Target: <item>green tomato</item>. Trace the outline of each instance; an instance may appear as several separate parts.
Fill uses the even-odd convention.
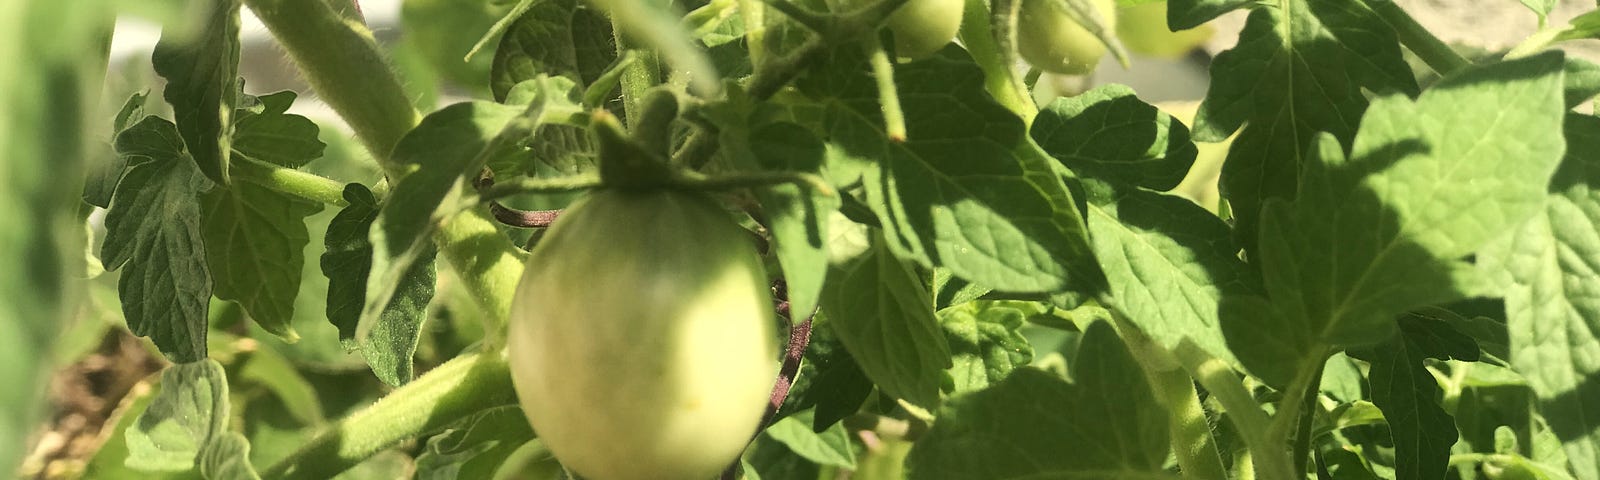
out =
[[[924,58],[937,52],[950,43],[958,33],[963,15],[964,0],[909,0],[891,15],[888,21],[888,25],[893,34],[897,56],[913,59]]]
[[[736,460],[759,426],[778,369],[773,306],[764,268],[750,238],[713,200],[701,194],[662,190],[639,192],[600,190],[580,199],[562,214],[532,252],[512,306],[508,329],[508,349],[515,388],[535,433],[563,465],[589,480],[669,479],[708,480]]]
[[[1167,2],[1155,2],[1120,8],[1118,13],[1117,36],[1125,48],[1135,53],[1153,58],[1174,59],[1188,53],[1208,40],[1215,31],[1208,23],[1192,29],[1175,32],[1168,29],[1167,18]]]
[[[1018,50],[1023,59],[1039,69],[1056,73],[1082,75],[1092,71],[1106,52],[1106,46],[1092,33],[1073,19],[1066,11],[1064,5],[1056,5],[1060,0],[1023,0],[1018,19]],[[1104,17],[1107,25],[1113,27],[1116,23],[1116,12],[1114,0],[1093,0],[1097,12]]]

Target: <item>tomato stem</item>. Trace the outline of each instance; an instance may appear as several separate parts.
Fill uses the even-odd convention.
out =
[[[1400,6],[1390,1],[1373,1],[1367,3],[1378,16],[1395,31],[1399,41],[1432,69],[1442,75],[1448,75],[1468,67],[1473,64],[1422,26]]]
[[[357,136],[388,173],[394,173],[400,166],[390,160],[391,150],[410,129],[420,121],[420,115],[412,106],[397,77],[389,67],[372,33],[351,1],[331,2],[320,0],[247,0],[246,3],[283,45],[317,93],[351,126]]]
[[[905,122],[895,82],[893,65],[881,42],[876,38],[869,38],[863,42],[863,47],[868,56],[876,82],[876,86],[879,94],[879,101],[884,118],[886,135],[891,142],[904,142],[907,138]]]
[[[269,479],[328,479],[375,454],[407,439],[442,428],[487,408],[517,403],[507,362],[501,351],[483,354],[465,354],[445,363],[392,392],[371,406],[357,412],[318,434],[293,454],[262,472],[262,477]]]
[[[348,204],[343,195],[344,183],[306,172],[279,166],[235,154],[230,162],[233,167],[230,172],[232,179],[245,181],[274,191],[333,206],[344,206]]]
[[[985,72],[985,87],[998,102],[1020,116],[1029,126],[1037,112],[1031,96],[1018,78],[1014,69],[1014,63],[1007,60],[1008,55],[996,38],[990,21],[991,17],[987,0],[967,0],[960,32],[960,38],[979,67]]]

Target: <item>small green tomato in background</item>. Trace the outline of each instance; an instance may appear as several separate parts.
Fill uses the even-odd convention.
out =
[[[1175,32],[1169,30],[1167,22],[1167,2],[1162,1],[1121,8],[1118,13],[1117,36],[1125,48],[1132,52],[1149,57],[1164,59],[1174,59],[1190,52],[1208,40],[1214,34],[1214,29],[1208,24],[1191,29]]]
[[[773,306],[764,269],[750,237],[713,200],[702,194],[667,190],[643,191],[599,190],[568,207],[533,250],[513,304],[508,330],[508,346],[514,383],[522,405],[538,437],[564,466],[588,480],[706,480],[734,462],[758,428],[778,369]]]
[[[964,0],[909,0],[889,17],[888,24],[895,41],[895,52],[897,56],[912,59],[924,58],[937,52],[950,43],[958,33],[963,15]]]
[[[1037,68],[1054,73],[1081,75],[1092,71],[1107,51],[1106,45],[1068,13],[1065,5],[1057,5],[1065,0],[1022,0],[1018,21],[1018,51],[1022,58]],[[1104,20],[1108,28],[1114,28],[1116,21],[1115,0],[1091,0],[1097,12]]]

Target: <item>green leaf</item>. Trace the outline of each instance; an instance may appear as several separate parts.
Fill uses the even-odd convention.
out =
[[[239,302],[251,319],[273,334],[293,341],[299,337],[290,325],[304,265],[303,249],[309,240],[305,218],[322,210],[322,205],[245,181],[237,181],[228,188],[215,188],[201,196],[201,225],[207,265],[212,275],[214,293],[217,298]]]
[[[1407,315],[1400,319],[1401,334],[1383,343],[1351,351],[1351,356],[1370,362],[1369,378],[1373,403],[1383,412],[1395,444],[1395,462],[1396,478],[1443,478],[1448,465],[1451,448],[1459,437],[1455,421],[1438,401],[1443,392],[1424,362],[1429,358],[1445,360],[1464,354],[1476,357],[1478,348],[1467,339],[1469,349],[1439,342],[1441,330],[1450,328],[1445,322]]]
[[[1129,87],[1111,83],[1076,96],[1060,98],[1040,111],[1029,131],[1031,138],[1048,153],[1077,174],[1157,190],[1170,190],[1184,179],[1194,162],[1197,150],[1189,138],[1188,129],[1176,119],[1141,101]]]
[[[818,464],[850,469],[856,468],[855,457],[850,438],[843,424],[836,424],[821,432],[813,431],[813,411],[808,410],[787,417],[773,424],[765,430],[765,434],[775,440],[784,444],[797,455]]]
[[[930,409],[939,404],[943,371],[951,366],[951,355],[932,307],[932,298],[912,268],[890,253],[878,238],[871,254],[831,273],[821,299],[822,307],[829,315],[829,326],[869,378],[887,394]]]
[[[1395,330],[1394,317],[1413,308],[1453,301],[1484,291],[1487,283],[1463,257],[1529,218],[1544,201],[1544,190],[1562,155],[1560,53],[1478,67],[1441,81],[1414,102],[1400,97],[1381,98],[1368,110],[1347,162],[1336,139],[1324,135],[1305,166],[1296,202],[1270,201],[1263,212],[1259,258],[1269,302],[1249,296],[1230,296],[1223,301],[1224,318],[1238,318],[1234,325],[1224,324],[1225,335],[1245,366],[1271,384],[1282,386],[1291,370],[1303,372],[1318,346],[1357,346],[1387,340]]]
[[[414,478],[422,480],[485,479],[492,478],[509,456],[522,446],[534,438],[534,434],[521,408],[514,405],[492,408],[471,416],[455,426],[429,439],[423,451],[417,458],[417,472]]]
[[[128,327],[137,335],[150,337],[161,351],[175,362],[192,362],[206,357],[206,333],[209,303],[212,293],[212,280],[203,243],[202,206],[197,196],[212,186],[186,154],[176,126],[158,117],[147,117],[117,136],[116,147],[119,154],[129,158],[130,168],[117,187],[106,221],[107,232],[101,255],[108,270],[123,269],[117,285]]]
[[[245,102],[255,104],[237,111],[232,140],[232,146],[234,153],[250,158],[267,162],[288,168],[298,168],[322,156],[326,146],[318,137],[320,130],[316,123],[303,116],[285,113],[297,97],[293,91],[282,91],[261,97],[245,96]]]
[[[1167,23],[1170,29],[1174,31],[1189,29],[1196,27],[1221,15],[1253,4],[1255,0],[1168,0]]]
[[[829,214],[837,210],[840,203],[838,197],[825,197],[812,190],[788,184],[760,188],[757,193],[767,217],[778,260],[783,269],[787,295],[791,310],[791,318],[802,319],[815,310],[828,271],[828,257],[826,247]],[[767,125],[751,133],[748,142],[749,153],[768,169],[782,171],[817,172],[824,154],[822,143],[799,125],[781,122]],[[725,141],[722,148],[730,148]]]
[[[112,155],[108,162],[92,165],[84,189],[83,199],[88,204],[108,209],[117,185],[125,174],[128,167],[128,158],[120,155]],[[147,100],[147,92],[139,92],[130,96],[118,112],[113,123],[113,135],[121,132],[130,126],[132,122],[142,119],[146,116],[144,106]]]
[[[1539,409],[1563,445],[1577,478],[1600,478],[1600,379],[1600,365],[1593,360],[1600,357],[1600,310],[1591,300],[1593,290],[1600,280],[1590,260],[1600,253],[1600,237],[1595,233],[1600,217],[1600,143],[1600,119],[1573,114],[1565,118],[1567,153],[1549,189],[1548,199],[1542,213],[1479,253],[1481,266],[1499,278],[1498,290],[1505,293],[1511,367],[1525,377],[1539,399]]]
[[[325,239],[326,249],[320,260],[322,271],[329,280],[326,318],[339,329],[340,340],[349,348],[359,349],[379,379],[390,385],[397,386],[409,382],[414,376],[413,358],[420,336],[422,323],[426,318],[426,307],[435,294],[436,274],[434,261],[435,251],[430,245],[400,278],[368,337],[358,341],[357,332],[373,263],[373,247],[368,233],[379,214],[379,206],[371,191],[361,184],[347,184],[343,195],[349,205],[331,220]]]
[[[258,385],[274,395],[280,401],[286,412],[302,423],[308,425],[320,425],[326,421],[321,401],[315,388],[288,359],[270,344],[263,344],[256,349],[250,352],[248,356],[237,368],[234,378],[236,385]]]
[[[429,115],[396,145],[394,159],[409,172],[395,187],[382,206],[370,234],[374,251],[371,273],[367,281],[366,296],[356,333],[357,339],[362,341],[378,323],[380,315],[388,309],[404,277],[411,274],[412,266],[433,255],[430,237],[442,223],[466,206],[462,202],[476,202],[475,197],[465,194],[463,187],[468,176],[476,176],[491,158],[516,154],[521,143],[536,133],[554,111],[565,105],[566,93],[572,89],[569,80],[542,78],[534,98],[525,109],[486,102],[469,102],[456,104]]]
[[[202,478],[209,480],[260,480],[259,476],[249,461],[250,446],[244,436],[235,432],[224,432],[205,448],[199,463]]]
[[[1576,107],[1600,94],[1600,65],[1578,58],[1567,58],[1563,69],[1565,73],[1564,95],[1566,106],[1570,108]]]
[[[765,435],[759,435],[748,449],[744,457],[744,470],[747,478],[754,478],[762,480],[815,480],[819,478],[819,466],[792,452],[785,444]]]
[[[1027,365],[1032,361],[1034,352],[1026,337],[1019,333],[1028,312],[1012,306],[1012,302],[970,302],[938,312],[940,323],[953,355],[951,374],[954,381],[953,393],[958,394],[979,390],[1000,382],[1016,368]]]
[[[202,0],[208,6],[207,21],[195,35],[174,35],[169,30],[155,46],[152,63],[157,73],[168,81],[163,96],[172,105],[178,128],[193,160],[207,177],[220,184],[228,184],[228,166],[231,150],[232,118],[240,89],[238,71],[239,54],[240,0]]]
[[[564,76],[582,87],[595,81],[617,57],[611,23],[604,14],[577,0],[545,0],[532,2],[526,11],[512,23],[500,39],[494,58],[490,81],[496,100],[504,101],[513,86],[542,74]]]
[[[896,81],[909,136],[903,142],[890,139],[885,133],[874,78],[853,45],[821,60],[833,67],[801,79],[799,87],[825,106],[822,137],[830,143],[829,178],[840,185],[862,182],[866,201],[878,219],[895,254],[928,266],[948,267],[957,277],[1002,291],[1036,293],[1099,288],[1104,281],[1092,259],[1082,217],[1048,157],[1028,139],[1022,120],[993,100],[984,88],[984,73],[958,49],[946,49],[941,56],[897,66]]]
[[[213,360],[205,359],[197,362],[175,364],[162,371],[161,390],[125,433],[129,455],[125,461],[128,467],[142,470],[173,471],[187,470],[201,465],[201,453],[228,432],[229,412],[228,384],[222,366]]]
[[[1163,469],[1168,456],[1168,417],[1145,381],[1144,373],[1107,323],[1095,322],[1086,329],[1073,365],[1072,384],[1049,373],[1031,368],[1020,368],[994,387],[955,398],[944,407],[932,429],[916,443],[907,460],[911,478],[972,480],[1026,478],[1177,478]]]
[[[1412,72],[1403,59],[1396,37],[1383,21],[1358,0],[1288,0],[1280,7],[1264,7],[1253,10],[1235,48],[1219,54],[1212,63],[1210,86],[1192,132],[1197,141],[1220,142],[1237,132],[1223,168],[1222,185],[1237,220],[1238,231],[1248,250],[1254,251],[1260,212],[1267,199],[1276,198],[1292,199],[1295,195],[1296,173],[1305,168],[1315,135],[1327,132],[1349,147],[1368,102],[1365,91],[1412,94],[1417,90]],[[1169,16],[1183,9],[1174,4]]]
[[[1224,338],[1218,309],[1224,294],[1242,294],[1258,290],[1255,279],[1238,256],[1228,225],[1206,210],[1183,198],[1131,188],[1092,188],[1089,194],[1088,221],[1096,256],[1108,279],[1112,300],[1128,319],[1163,347],[1171,349],[1187,339],[1213,356],[1232,363],[1236,361]],[[1094,186],[1085,180],[1086,190]]]

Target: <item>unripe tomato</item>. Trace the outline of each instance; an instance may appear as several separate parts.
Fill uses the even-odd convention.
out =
[[[1208,23],[1192,29],[1173,32],[1168,27],[1166,16],[1168,7],[1166,2],[1155,2],[1120,8],[1118,13],[1117,36],[1125,48],[1134,53],[1155,58],[1174,59],[1190,52],[1208,40],[1215,31]]]
[[[940,50],[951,42],[958,33],[963,15],[964,0],[909,0],[892,14],[888,20],[888,25],[893,34],[897,56],[913,59],[926,57]]]
[[[563,465],[589,480],[710,479],[734,461],[758,428],[777,371],[774,310],[764,270],[750,237],[714,202],[702,194],[663,190],[641,192],[600,190],[577,201],[560,216],[533,251],[512,306],[508,343],[514,386],[535,433]]]
[[[1067,12],[1064,5],[1056,5],[1060,0],[1022,0],[1018,21],[1018,50],[1023,59],[1039,69],[1056,73],[1081,75],[1091,72],[1106,52],[1106,46],[1092,33],[1073,19]],[[1108,27],[1114,27],[1116,20],[1115,0],[1094,0],[1094,5]]]

